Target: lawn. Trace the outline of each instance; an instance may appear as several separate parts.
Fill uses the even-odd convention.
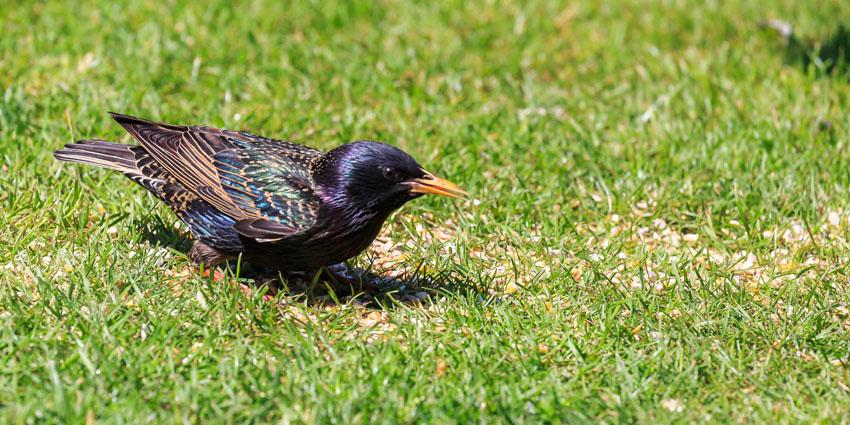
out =
[[[703,2],[630,0],[615,2],[391,2],[217,2],[6,2],[0,11],[0,420],[4,423],[276,422],[280,423],[769,422],[847,422],[850,395],[850,78],[790,59],[779,34],[758,25],[766,19],[786,19],[803,39],[822,39],[850,20],[850,3],[842,1]],[[242,129],[327,149],[355,139],[377,139],[402,147],[435,173],[460,183],[473,195],[467,202],[427,196],[410,203],[391,218],[377,242],[350,265],[396,278],[384,295],[353,297],[326,293],[321,287],[292,288],[264,301],[262,286],[250,293],[199,277],[185,256],[189,237],[171,212],[118,173],[54,161],[51,151],[83,137],[132,141],[106,113],[114,111],[175,123]]]

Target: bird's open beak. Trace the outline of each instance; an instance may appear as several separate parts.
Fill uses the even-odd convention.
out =
[[[447,180],[441,179],[426,171],[424,177],[409,182],[411,192],[416,193],[429,194],[433,194],[461,199],[466,199],[468,194],[457,185]]]

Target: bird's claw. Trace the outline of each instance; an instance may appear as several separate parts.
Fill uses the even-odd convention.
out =
[[[252,297],[254,296],[254,288],[236,280],[229,280],[224,272],[217,268],[210,269],[203,269],[200,274],[205,278],[211,278],[213,282],[220,283],[234,284],[238,286],[241,291],[247,296]],[[263,301],[269,301],[273,299],[273,294],[267,293],[262,296]]]

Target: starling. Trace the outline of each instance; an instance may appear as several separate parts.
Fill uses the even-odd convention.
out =
[[[163,124],[112,112],[112,117],[138,141],[140,145],[124,145],[96,139],[79,141],[55,152],[55,158],[62,161],[83,163],[119,171],[163,201],[186,225],[196,239],[187,256],[195,263],[209,268],[239,257],[254,265],[281,271],[313,272],[356,256],[370,245],[391,213],[407,202],[424,194],[433,194],[462,198],[467,194],[453,183],[436,177],[422,168],[412,157],[398,148],[375,141],[357,141],[340,146],[325,153],[304,145],[261,137],[248,133],[206,127]]]

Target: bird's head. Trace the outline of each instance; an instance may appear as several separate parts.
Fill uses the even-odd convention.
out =
[[[368,141],[357,141],[339,147],[330,151],[320,158],[314,169],[314,179],[320,188],[320,192],[327,202],[341,207],[362,209],[377,212],[390,212],[400,207],[408,201],[425,194],[434,194],[463,199],[467,194],[454,183],[439,178],[424,170],[410,155],[395,147],[383,143]]]

